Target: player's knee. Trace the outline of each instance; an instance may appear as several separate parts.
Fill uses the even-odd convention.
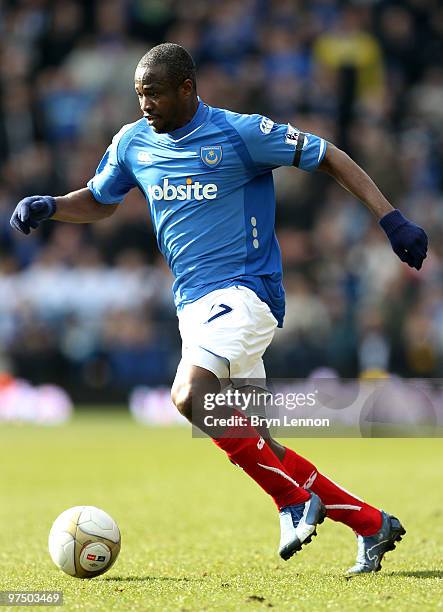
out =
[[[191,382],[181,382],[179,383],[174,383],[171,392],[171,397],[172,401],[181,414],[191,422],[192,411],[193,391],[193,386]]]

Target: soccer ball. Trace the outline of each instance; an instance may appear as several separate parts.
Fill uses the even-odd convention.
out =
[[[64,572],[74,577],[81,578],[91,578],[104,573],[114,564],[120,551],[121,539],[119,528],[113,519],[104,511],[93,506],[77,506],[69,509],[60,514],[53,524],[49,534],[48,547],[53,562]]]

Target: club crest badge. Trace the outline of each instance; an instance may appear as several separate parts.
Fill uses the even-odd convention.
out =
[[[201,159],[206,166],[213,168],[219,165],[222,159],[222,145],[217,145],[215,146],[202,146],[200,150],[200,155]]]

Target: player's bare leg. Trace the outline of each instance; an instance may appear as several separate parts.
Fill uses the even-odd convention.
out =
[[[181,413],[194,425],[210,436],[218,447],[225,451],[231,461],[239,466],[265,490],[274,500],[280,512],[281,536],[279,551],[281,557],[287,560],[305,544],[308,544],[316,533],[317,524],[323,522],[326,512],[319,497],[303,488],[289,475],[281,462],[271,448],[243,414],[226,406],[215,406],[211,411],[211,423],[234,416],[239,417],[234,425],[216,427],[208,425],[205,418],[209,414],[204,408],[204,399],[206,394],[217,394],[220,390],[220,382],[213,373],[200,367],[181,363],[171,393],[174,403]]]

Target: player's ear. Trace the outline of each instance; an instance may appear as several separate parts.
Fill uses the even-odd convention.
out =
[[[191,96],[194,90],[194,85],[192,80],[190,79],[185,79],[181,85],[180,87],[182,94],[186,97]]]

